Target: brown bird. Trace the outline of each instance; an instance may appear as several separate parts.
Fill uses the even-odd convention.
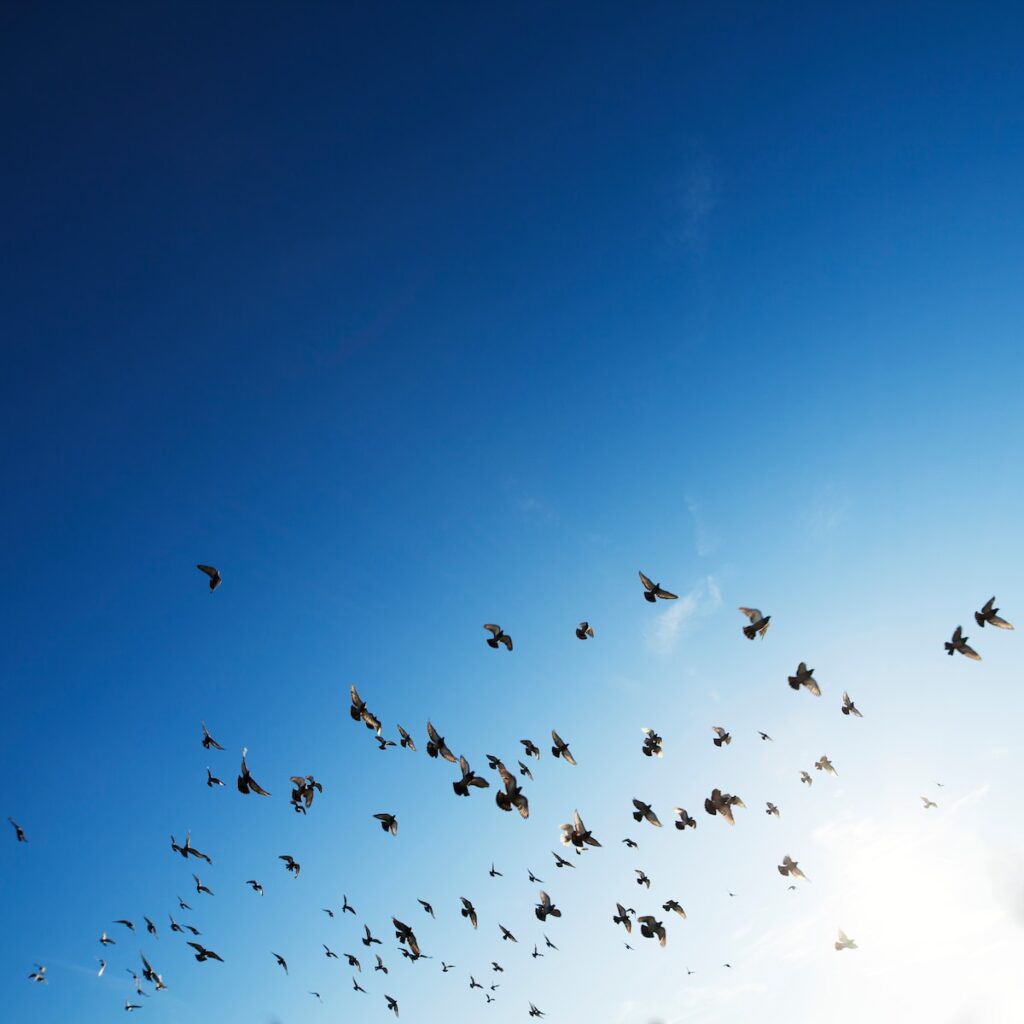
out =
[[[375,731],[381,729],[381,724],[379,720],[368,708],[359,695],[354,683],[350,687],[350,697],[351,705],[349,709],[350,717],[355,721],[362,721],[367,728]]]
[[[630,912],[635,913],[632,908],[628,909],[623,907],[622,903],[616,903],[617,913],[612,919],[614,924],[621,924],[625,929],[627,933],[631,933],[632,929],[632,922],[630,916]]]
[[[686,919],[686,913],[682,906],[675,899],[671,899],[663,904],[662,909],[668,912],[674,912],[683,919]]]
[[[657,599],[668,600],[675,600],[679,596],[664,589],[657,583],[653,583],[643,572],[639,572],[639,577],[644,589],[643,598],[650,603],[655,603]]]
[[[500,626],[493,624],[484,624],[483,628],[491,632],[492,636],[486,639],[486,643],[493,649],[497,649],[500,644],[504,644],[508,651],[512,651],[513,647],[513,642],[511,636],[505,633]]]
[[[552,754],[556,759],[560,757],[570,764],[575,766],[577,762],[575,760],[569,749],[569,745],[559,736],[555,730],[551,730],[551,735],[553,743],[551,750]]]
[[[767,807],[766,814],[770,816],[780,817],[780,813],[778,807],[770,801],[767,801]]]
[[[246,759],[247,747],[243,747],[242,753],[240,773],[237,779],[237,788],[240,793],[244,794],[254,793],[261,796],[270,796],[270,793],[257,784],[248,769]]]
[[[503,811],[510,812],[514,806],[518,811],[522,819],[526,820],[529,816],[529,805],[527,797],[523,794],[516,780],[501,762],[498,762],[498,771],[505,789],[496,792],[496,804]]]
[[[524,761],[518,760],[519,774],[533,781],[533,777],[532,772],[529,767],[522,762]]]
[[[387,833],[389,832],[393,836],[397,836],[398,828],[397,818],[392,814],[383,812],[375,814],[373,817],[381,823],[382,830]]]
[[[202,740],[202,746],[206,749],[214,748],[220,750],[224,749],[212,736],[208,730],[205,722],[201,722],[202,731],[203,735]]]
[[[809,773],[802,769],[800,773],[801,782],[811,786],[813,782],[813,780]]]
[[[219,962],[224,962],[222,958],[216,953],[211,950],[207,949],[200,944],[190,941],[186,944],[196,950],[195,959],[200,962],[208,960],[215,960]]]
[[[795,675],[788,677],[788,682],[791,689],[795,690],[799,690],[801,686],[805,687],[810,693],[816,696],[820,696],[821,692],[818,684],[813,675],[814,670],[808,668],[805,662],[800,662],[797,668]]]
[[[395,726],[400,736],[400,746],[413,752],[416,752],[416,746],[412,738],[406,730],[400,725]]]
[[[323,792],[322,784],[311,775],[305,776],[296,776],[289,778],[293,785],[290,801],[295,811],[305,814],[308,808],[310,808],[314,798],[315,792]]]
[[[427,725],[427,729],[429,740],[426,748],[428,756],[432,758],[437,758],[439,756],[450,763],[456,763],[456,759],[454,755],[448,747],[443,736],[441,737],[428,719]]]
[[[858,948],[855,941],[850,939],[840,928],[837,933],[838,937],[838,941],[835,942],[835,949],[838,951],[845,949],[856,949]]]
[[[827,756],[823,755],[815,764],[815,769],[825,771],[825,772],[834,776],[839,776],[832,763]]]
[[[862,713],[858,710],[846,691],[843,690],[841,712],[845,715],[852,715],[859,718],[863,717]]]
[[[646,938],[658,938],[660,946],[664,947],[666,945],[667,937],[666,931],[662,923],[658,921],[651,915],[645,915],[637,918],[637,922],[640,926],[641,934]]]
[[[729,745],[731,742],[731,735],[722,726],[712,726],[712,731],[716,733],[716,738],[713,739],[713,742],[716,747],[722,747],[723,745]]]
[[[412,928],[397,919],[393,917],[392,922],[396,930],[394,935],[400,942],[405,944],[414,958],[419,958],[421,954],[417,940]]]
[[[464,897],[460,897],[463,906],[460,912],[463,917],[468,919],[475,930],[477,928],[478,920],[476,911],[472,902]]]
[[[802,879],[807,880],[806,876],[798,866],[798,862],[793,861],[789,854],[783,857],[783,863],[777,866],[777,869],[781,875],[791,877],[795,879]]]
[[[215,567],[203,564],[197,564],[196,568],[205,574],[209,577],[209,589],[211,593],[217,589],[222,581],[221,573]]]
[[[923,795],[921,798],[925,810],[932,808],[937,808],[938,804]]]
[[[633,797],[632,801],[633,805],[636,809],[632,814],[633,819],[637,822],[644,820],[656,827],[661,827],[661,823],[651,805],[645,803]]]
[[[652,882],[642,869],[634,869],[635,874],[637,875],[636,882],[639,885],[645,886],[649,890]]]
[[[520,742],[524,747],[526,756],[531,756],[539,760],[541,756],[541,750],[534,744],[532,740],[526,739],[521,739]]]
[[[578,811],[574,811],[572,824],[567,823],[560,825],[561,833],[560,840],[564,846],[572,845],[578,852],[582,852],[585,846],[600,847],[601,844],[584,825]]]
[[[1002,618],[997,614],[1000,609],[993,607],[995,599],[994,596],[985,603],[980,612],[975,612],[974,617],[979,627],[984,628],[986,623],[995,627],[1006,630],[1012,630],[1015,628],[1009,622]]]
[[[743,635],[752,641],[758,634],[763,638],[768,630],[771,616],[763,616],[759,609],[753,608],[740,607],[739,611],[745,615],[749,620],[749,625],[743,627]]]
[[[585,640],[588,638],[593,638],[595,634],[593,629],[587,621],[582,621],[577,627],[575,631],[576,637],[581,640]]]
[[[500,923],[497,924],[502,934],[502,940],[517,943],[517,939],[510,930]]]
[[[535,916],[542,922],[546,920],[549,916],[558,918],[562,916],[561,910],[557,908],[545,891],[540,890],[540,901],[535,908]]]
[[[695,819],[688,815],[688,812],[683,808],[677,807],[673,809],[678,819],[674,824],[677,830],[684,830],[688,827],[695,829],[697,828],[697,823]]]
[[[713,790],[710,798],[705,799],[705,809],[708,814],[722,816],[730,825],[734,825],[733,807],[745,807],[743,801],[737,796],[723,793],[717,788]]]
[[[171,845],[172,851],[179,853],[185,859],[191,856],[204,861],[209,864],[212,864],[212,860],[209,856],[194,848],[191,844],[190,832],[187,832],[185,841],[183,846],[179,846],[175,841],[175,837],[171,834]]]
[[[981,661],[981,656],[965,642],[969,638],[962,636],[962,627],[958,625],[955,630],[950,641],[944,643],[944,647],[948,655],[952,657],[955,652],[959,652],[964,656],[972,660]]]

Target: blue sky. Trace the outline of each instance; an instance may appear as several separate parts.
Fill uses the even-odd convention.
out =
[[[0,14],[3,138],[2,388],[4,699],[0,811],[24,825],[30,843],[0,842],[0,1000],[15,1020],[101,1022],[120,1012],[142,947],[170,986],[141,1011],[151,1022],[388,1020],[382,992],[399,997],[403,1020],[522,1020],[531,999],[555,1021],[885,1020],[1010,1021],[1021,999],[1022,876],[1019,634],[967,629],[985,661],[944,658],[941,642],[994,592],[1010,621],[1024,621],[1022,346],[1023,15],[1011,5],[692,6],[528,5],[502,12],[458,4],[360,13],[340,9],[9,6]],[[557,727],[580,765],[537,764],[528,823],[497,813],[492,790],[456,801],[449,768],[423,756],[428,716],[477,769]],[[365,997],[319,945],[356,953],[363,921],[384,937],[392,913],[415,924],[429,960],[409,966],[386,940],[387,983],[364,972]],[[672,897],[688,909],[662,950],[638,937],[629,952],[610,921],[616,899],[650,912]],[[393,734],[396,720],[415,734],[421,752],[378,751],[346,714],[352,681]],[[576,807],[605,845],[569,871],[552,868],[559,826]],[[641,829],[628,818],[631,796],[696,814],[697,832]],[[187,830],[216,863],[200,872],[217,896],[200,898],[167,840]],[[545,929],[561,950],[538,961],[532,867],[566,915]],[[748,806],[732,830],[699,809],[713,785],[741,794]],[[312,771],[326,787],[306,819],[287,808],[288,776]],[[196,923],[225,964],[196,964],[166,920]],[[681,601],[654,609],[640,599],[638,568],[680,593]],[[816,667],[823,698],[791,693],[784,680],[801,659]],[[496,957],[506,967],[492,1006],[467,987]],[[773,614],[764,642],[743,641],[739,604]],[[232,790],[241,746],[270,801]],[[160,940],[130,940],[112,920],[148,915],[161,927]],[[516,639],[511,656],[483,644],[482,622],[499,621]],[[841,773],[805,789],[797,775],[825,752]],[[812,880],[792,894],[774,867],[789,852]],[[642,725],[667,739],[661,762],[640,756]],[[104,927],[118,939],[103,979],[92,977]],[[193,565],[218,564],[225,584],[211,597]],[[461,894],[481,909],[477,934],[457,914]],[[370,815],[397,812],[399,838],[384,837]],[[844,688],[866,714],[859,722],[838,714]],[[839,926],[860,943],[854,954],[831,949]],[[201,749],[200,718],[228,750]],[[360,917],[327,920],[346,893]],[[49,966],[48,987],[25,980],[36,960]],[[275,858],[285,852],[304,865],[294,882]],[[716,723],[736,737],[725,751],[710,745]],[[572,628],[586,617],[598,636],[581,645]],[[498,920],[520,934],[518,948],[499,941]],[[655,880],[649,895],[633,883],[637,866]],[[229,785],[208,791],[207,764]]]

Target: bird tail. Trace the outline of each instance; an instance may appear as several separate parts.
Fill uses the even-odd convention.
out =
[[[557,758],[560,756],[559,752],[559,748],[556,746],[552,746],[551,751],[553,757]]]
[[[952,657],[954,655],[955,649],[954,645],[950,642],[945,642],[944,645],[947,655]]]
[[[704,804],[706,812],[711,815],[715,815],[717,812],[715,806],[709,798],[705,798]]]
[[[494,637],[486,639],[486,643],[493,649],[497,649],[499,645],[497,640]]]
[[[974,617],[977,623],[980,628],[984,628],[985,624],[985,617],[981,613],[976,611],[974,614]]]
[[[495,801],[498,807],[504,811],[510,811],[512,806],[510,798],[506,792],[502,791],[498,791],[496,794]]]
[[[649,591],[644,591],[644,599],[650,603],[655,603],[656,599],[655,594]]]
[[[716,737],[718,738],[713,739],[713,742],[716,747],[721,747],[724,740],[720,737]]]
[[[743,627],[743,632],[744,636],[751,640],[755,639],[756,631],[755,627],[754,628],[753,624]]]
[[[794,690],[799,690],[801,684],[798,677],[788,677],[788,683],[790,687]]]
[[[468,786],[464,780],[460,780],[452,783],[454,792],[460,796],[469,796]]]

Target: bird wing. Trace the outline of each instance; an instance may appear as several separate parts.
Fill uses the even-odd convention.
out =
[[[501,633],[501,627],[495,624],[484,623],[483,627],[484,629],[490,631],[495,638]]]
[[[762,618],[762,614],[760,610],[755,608],[740,607],[738,610],[746,616],[752,624]]]
[[[653,592],[655,588],[655,584],[641,571],[639,575],[640,580],[646,590]]]
[[[214,567],[203,564],[197,564],[196,568],[212,579],[219,575],[218,570]]]

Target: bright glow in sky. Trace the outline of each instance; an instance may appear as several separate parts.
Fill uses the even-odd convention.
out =
[[[1,841],[0,1004],[12,1022],[101,1024],[121,1013],[142,948],[169,986],[139,1001],[142,1024],[389,1021],[384,993],[397,997],[403,1021],[523,1021],[532,1000],[552,1021],[1016,1024],[1024,1015],[1024,841],[1021,830],[1024,523],[1022,71],[1020,8],[858,5],[854,10],[653,4],[642,13],[574,4],[502,11],[394,5],[384,14],[333,9],[81,10],[9,5],[0,16],[4,187],[2,434],[3,621],[0,813],[22,823],[30,842]],[[488,753],[515,765],[523,736],[540,744],[527,821],[497,811]],[[456,799],[454,767],[425,757],[427,718],[492,786]],[[393,738],[400,722],[420,749],[380,751],[347,711],[353,681]],[[575,808],[604,845],[558,870],[550,853]],[[666,948],[612,926],[616,900],[666,921]],[[188,832],[214,863],[197,872],[216,895],[201,897],[167,837]],[[312,773],[325,785],[306,818],[288,808],[289,776]],[[391,915],[413,924],[428,960],[406,963],[392,938]],[[743,797],[734,828],[702,810],[713,786]],[[993,593],[1016,632],[974,627],[972,613]],[[941,646],[960,622],[984,661],[945,657]],[[741,604],[772,614],[766,638],[745,641]],[[268,800],[233,790],[241,747]],[[642,601],[638,569],[681,596],[657,607]],[[170,913],[226,962],[197,964]],[[540,926],[531,868],[564,914]],[[816,669],[820,699],[785,684],[801,660]],[[322,946],[361,957],[363,995]],[[487,648],[481,623],[498,622],[515,638],[514,652]],[[552,727],[572,744],[576,768],[548,756]],[[632,822],[632,797],[652,803],[665,828]],[[364,922],[381,938],[386,978],[360,940]],[[792,892],[776,867],[788,853],[808,876]],[[643,725],[665,737],[663,759],[641,756]],[[219,565],[225,583],[211,596],[195,562]],[[697,831],[671,828],[675,805],[697,817]],[[480,911],[477,932],[458,914],[462,895]],[[112,923],[154,920],[159,940]],[[200,719],[227,750],[201,748]],[[49,967],[46,987],[26,980],[36,961]],[[572,630],[586,618],[597,636],[580,644]],[[398,814],[394,839],[371,816]],[[865,717],[839,713],[847,689]],[[731,745],[712,746],[713,725],[731,731]],[[836,953],[840,927],[859,948]],[[812,769],[826,753],[839,777]],[[278,856],[302,863],[292,880]]]

